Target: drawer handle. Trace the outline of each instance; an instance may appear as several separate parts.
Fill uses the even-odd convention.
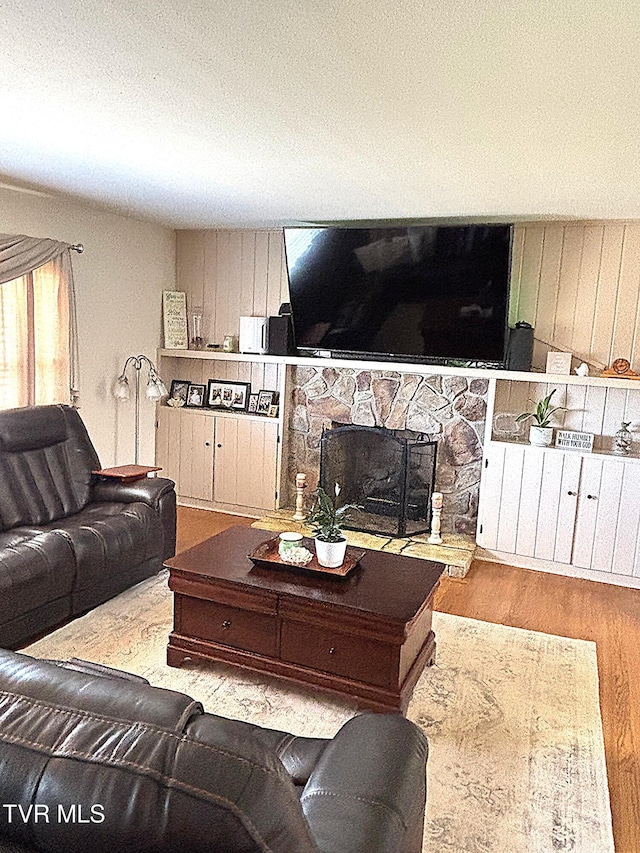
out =
[[[597,496],[596,495],[588,494],[587,497],[588,499],[597,500]]]
[[[335,647],[330,647],[328,651],[329,655],[332,655],[336,652]]]
[[[576,496],[577,494],[577,492],[569,490],[567,493],[568,495],[572,496]]]
[[[222,623],[222,628],[226,630],[227,629],[231,626],[231,621],[229,620],[224,620]]]

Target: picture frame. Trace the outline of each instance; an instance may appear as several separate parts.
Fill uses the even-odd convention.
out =
[[[571,366],[572,354],[568,352],[560,352],[552,351],[547,354],[546,363],[546,373],[560,375],[568,375],[571,371]]]
[[[247,411],[249,413],[255,414],[257,410],[257,407],[259,395],[258,393],[252,393],[249,395]]]
[[[206,400],[206,404],[209,408],[226,410],[241,411],[246,411],[248,404],[251,387],[250,383],[234,381],[210,379],[208,383],[208,388]]]
[[[270,408],[273,403],[274,395],[274,391],[260,390],[257,403],[256,410],[256,414],[268,415]]]
[[[189,384],[186,402],[186,407],[195,408],[202,408],[205,404],[205,385],[201,384],[189,383]]]
[[[276,402],[276,404],[273,404],[269,407],[268,416],[274,418],[278,417],[279,410],[279,406]]]
[[[175,407],[185,406],[187,401],[188,393],[190,384],[190,380],[174,379],[171,383],[169,395],[168,404]]]
[[[555,446],[567,450],[576,450],[582,452],[593,452],[594,434],[580,431],[557,429],[555,435]]]

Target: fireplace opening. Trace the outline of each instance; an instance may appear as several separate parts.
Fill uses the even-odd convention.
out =
[[[333,495],[336,482],[342,489],[338,500],[341,505],[348,503],[355,504],[361,508],[351,512],[348,527],[363,531],[394,536],[408,536],[428,532],[430,528],[431,497],[434,489],[437,442],[419,436],[410,438],[388,429],[353,425],[336,425],[331,429],[324,431],[321,440],[320,485],[329,495]]]

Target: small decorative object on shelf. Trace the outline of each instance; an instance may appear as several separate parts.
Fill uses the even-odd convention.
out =
[[[589,368],[588,363],[582,362],[575,370],[576,375],[583,377],[589,377]]]
[[[188,349],[188,344],[186,308],[186,293],[178,291],[163,291],[163,311],[164,345],[165,349]]]
[[[307,487],[306,478],[306,474],[302,473],[296,473],[296,508],[292,519],[302,521],[306,519],[306,513],[304,507],[304,492]]]
[[[342,565],[346,554],[347,540],[342,531],[342,525],[347,522],[349,510],[359,508],[349,504],[338,507],[337,502],[341,489],[337,482],[334,488],[334,496],[333,500],[321,487],[316,488],[314,502],[306,520],[312,528],[315,538],[317,560],[320,565],[330,568],[336,568]]]
[[[561,352],[550,352],[547,354],[546,365],[546,373],[553,374],[570,374],[572,357],[571,353]]]
[[[437,545],[442,544],[442,538],[440,534],[441,526],[441,516],[443,504],[443,494],[439,492],[434,492],[432,495],[432,513],[431,534],[428,540],[429,544]]]
[[[493,425],[493,430],[496,438],[504,440],[517,440],[522,434],[522,427],[518,420],[517,414],[504,412],[505,413],[498,413],[494,416]]]
[[[628,428],[631,422],[621,422],[620,429],[616,432],[614,437],[613,452],[619,455],[626,455],[630,452],[632,441],[632,434]]]
[[[602,377],[615,378],[622,378],[640,380],[640,374],[632,370],[631,371],[630,363],[627,359],[619,358],[614,360],[610,367],[606,368],[601,374]]]
[[[553,389],[548,395],[536,404],[536,408],[534,412],[529,412],[521,413],[515,420],[520,422],[531,418],[534,422],[530,427],[529,438],[530,443],[537,446],[551,446],[553,442],[553,428],[550,424],[551,418],[556,411],[565,409],[561,406],[551,407],[551,401],[556,389]]]
[[[238,341],[237,336],[233,335],[226,335],[223,340],[222,348],[223,352],[230,353],[234,353],[238,352]]]
[[[203,309],[199,306],[191,308],[190,315],[191,335],[189,343],[189,348],[195,350],[200,350],[204,349],[205,343],[203,335]]]
[[[585,432],[558,429],[556,433],[555,444],[556,447],[567,450],[575,450],[585,452],[593,452],[594,434]]]

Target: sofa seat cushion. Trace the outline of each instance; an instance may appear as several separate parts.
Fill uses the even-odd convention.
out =
[[[89,505],[79,513],[46,525],[43,529],[69,541],[75,555],[76,563],[75,593],[94,586],[99,586],[113,577],[129,573],[131,569],[160,557],[163,539],[161,523],[155,511],[148,505],[141,503],[101,503]]]
[[[70,595],[76,575],[74,552],[67,540],[50,532],[42,532],[25,528],[18,528],[0,534],[0,624],[10,621],[23,614],[50,602]]]

